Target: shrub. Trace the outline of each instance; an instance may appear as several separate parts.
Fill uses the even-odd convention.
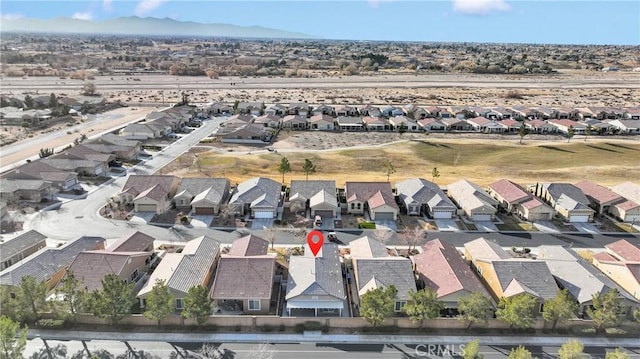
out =
[[[362,222],[358,224],[358,228],[363,229],[375,229],[376,227],[375,223],[371,222]]]
[[[305,328],[305,324],[301,323],[300,324],[296,324],[295,326],[295,330],[297,333],[301,333],[304,332]]]
[[[322,323],[315,321],[307,321],[309,322],[305,322],[304,326],[305,330],[315,330],[315,331],[324,329]]]
[[[271,332],[275,329],[274,328],[272,325],[266,324],[262,326],[262,331],[265,332]]]

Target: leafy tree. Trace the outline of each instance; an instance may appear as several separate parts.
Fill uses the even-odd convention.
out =
[[[523,328],[530,328],[535,322],[534,310],[537,304],[537,302],[535,298],[527,294],[520,294],[515,296],[506,298],[504,297],[500,299],[499,307],[496,313],[498,319],[510,324],[510,327]]]
[[[458,300],[458,309],[460,313],[459,319],[468,322],[467,329],[474,323],[487,323],[492,309],[492,304],[490,299],[480,292],[474,292],[467,296],[461,297]]]
[[[568,140],[567,142],[570,142],[571,138],[574,137],[575,133],[575,129],[571,125],[568,129],[566,136]]]
[[[66,275],[61,282],[61,284],[56,289],[56,294],[61,297],[62,301],[66,309],[65,313],[68,318],[75,320],[78,312],[84,305],[87,299],[88,295],[87,291],[80,287],[80,283],[73,272],[74,271],[68,271]]]
[[[48,289],[47,285],[44,281],[38,282],[33,276],[26,276],[22,278],[17,290],[16,301],[21,319],[27,322],[36,322],[39,318],[39,313],[42,311],[47,309],[48,305],[46,298]]]
[[[512,348],[508,356],[508,359],[531,359],[533,358],[531,352],[523,346],[519,346],[516,348]]]
[[[592,296],[592,306],[587,309],[587,313],[595,325],[598,332],[602,332],[607,327],[616,325],[619,321],[619,314],[621,311],[621,303],[617,289],[614,288],[603,294],[597,293]]]
[[[87,83],[84,83],[81,89],[81,93],[84,95],[89,96],[93,96],[97,94],[96,91],[97,91],[96,86],[94,83],[90,82],[85,82]]]
[[[476,339],[466,344],[463,351],[462,356],[463,359],[483,359],[484,357],[483,355],[479,353],[479,349],[480,343],[478,339]]]
[[[174,309],[174,298],[164,280],[158,279],[154,284],[153,288],[146,298],[146,308],[144,315],[146,318],[153,319],[158,321],[158,326],[160,326],[162,320],[164,319],[172,313]]]
[[[33,98],[29,95],[26,95],[24,99],[24,105],[26,108],[27,109],[32,109],[34,106]]]
[[[588,136],[591,136],[593,132],[593,127],[591,125],[587,125],[587,127],[585,129],[585,134],[584,141],[587,141]]]
[[[440,173],[437,167],[433,167],[432,172],[432,182],[436,183],[435,182],[435,180],[440,177]]]
[[[584,345],[580,341],[572,339],[563,344],[560,348],[558,354],[558,359],[580,359],[585,357],[584,349]]]
[[[91,306],[95,315],[101,318],[108,318],[112,324],[116,324],[122,320],[125,316],[131,313],[131,309],[135,298],[133,291],[134,283],[127,283],[118,276],[112,273],[105,276],[102,280],[102,289],[91,292]]]
[[[302,167],[304,172],[306,176],[306,180],[308,180],[309,173],[310,174],[312,174],[316,172],[316,167],[309,159],[305,159],[305,161]]]
[[[58,102],[56,95],[53,93],[51,93],[49,103],[49,107],[50,109],[54,109],[57,108],[59,103]]]
[[[395,300],[397,292],[395,286],[391,285],[386,288],[379,287],[366,292],[362,297],[360,308],[360,314],[364,319],[375,327],[383,323],[386,318],[390,317],[393,313]]]
[[[286,183],[284,181],[284,178],[285,174],[291,172],[291,167],[287,157],[282,157],[281,161],[278,167],[278,172],[282,174],[282,183]]]
[[[50,156],[54,154],[54,149],[52,148],[41,148],[39,154],[39,158],[45,158]]]
[[[522,121],[518,131],[518,134],[520,138],[520,144],[522,144],[523,139],[529,132],[526,126],[525,121]]]
[[[409,317],[412,322],[418,322],[421,328],[424,321],[439,318],[441,309],[444,309],[444,304],[437,297],[437,292],[436,292],[430,288],[425,288],[418,291],[409,291],[409,299],[403,310]]]
[[[202,325],[207,319],[211,315],[212,309],[211,301],[206,288],[200,285],[189,288],[184,300],[184,309],[181,314],[185,318],[195,318],[198,325]]]
[[[0,358],[5,359],[18,359],[23,358],[23,353],[26,347],[28,326],[26,326],[20,331],[20,324],[3,315],[0,319],[0,345],[1,349]]]
[[[552,329],[554,331],[558,322],[564,322],[571,318],[573,318],[578,309],[578,305],[567,290],[563,289],[557,293],[555,297],[550,300],[546,301],[543,307],[542,315],[545,321],[552,322]]]
[[[2,315],[8,317],[13,320],[19,320],[18,312],[17,303],[15,299],[11,293],[17,293],[17,287],[11,286],[6,286],[2,285],[0,288],[0,311]]]
[[[607,352],[605,356],[605,359],[630,359],[629,354],[624,351],[620,348],[616,348],[615,350],[611,352]]]
[[[387,163],[385,165],[385,170],[387,178],[387,182],[391,181],[390,180],[390,176],[395,173],[396,173],[396,170],[394,166],[391,162],[392,161],[387,161]]]

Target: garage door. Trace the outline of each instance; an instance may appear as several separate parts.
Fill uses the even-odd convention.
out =
[[[317,210],[314,215],[322,216],[320,217],[323,219],[328,219],[333,218],[333,212],[329,210]]]
[[[392,212],[376,212],[375,215],[375,219],[373,220],[394,220],[394,213]]]
[[[136,210],[140,212],[156,212],[156,205],[152,204],[140,204],[136,206]]]
[[[452,218],[452,213],[449,211],[436,211],[433,213],[433,217],[436,219],[448,219]]]
[[[472,218],[472,220],[477,221],[491,221],[492,218],[491,214],[474,214]]]
[[[273,213],[270,211],[256,211],[254,217],[254,218],[263,219],[268,219],[273,218]]]
[[[625,218],[625,222],[631,222],[640,223],[640,215],[627,215]]]
[[[589,218],[589,216],[587,215],[573,215],[569,217],[569,222],[574,223],[581,223],[588,222]]]
[[[195,214],[200,215],[213,215],[215,211],[215,208],[211,207],[196,207],[195,210]]]

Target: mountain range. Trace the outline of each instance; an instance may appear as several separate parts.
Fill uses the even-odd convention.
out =
[[[121,17],[100,21],[84,20],[62,17],[47,19],[24,18],[10,19],[3,19],[0,28],[0,32],[57,33],[133,35],[151,35],[221,37],[260,38],[283,38],[300,39],[315,38],[311,35],[258,26],[240,26],[228,24],[210,23],[200,23],[188,21],[180,21],[169,18],[162,18],[129,16],[131,17]]]

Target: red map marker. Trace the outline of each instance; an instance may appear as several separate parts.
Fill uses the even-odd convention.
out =
[[[312,230],[307,236],[307,242],[315,258],[319,252],[322,247],[324,240],[324,238],[323,233],[317,230]]]

